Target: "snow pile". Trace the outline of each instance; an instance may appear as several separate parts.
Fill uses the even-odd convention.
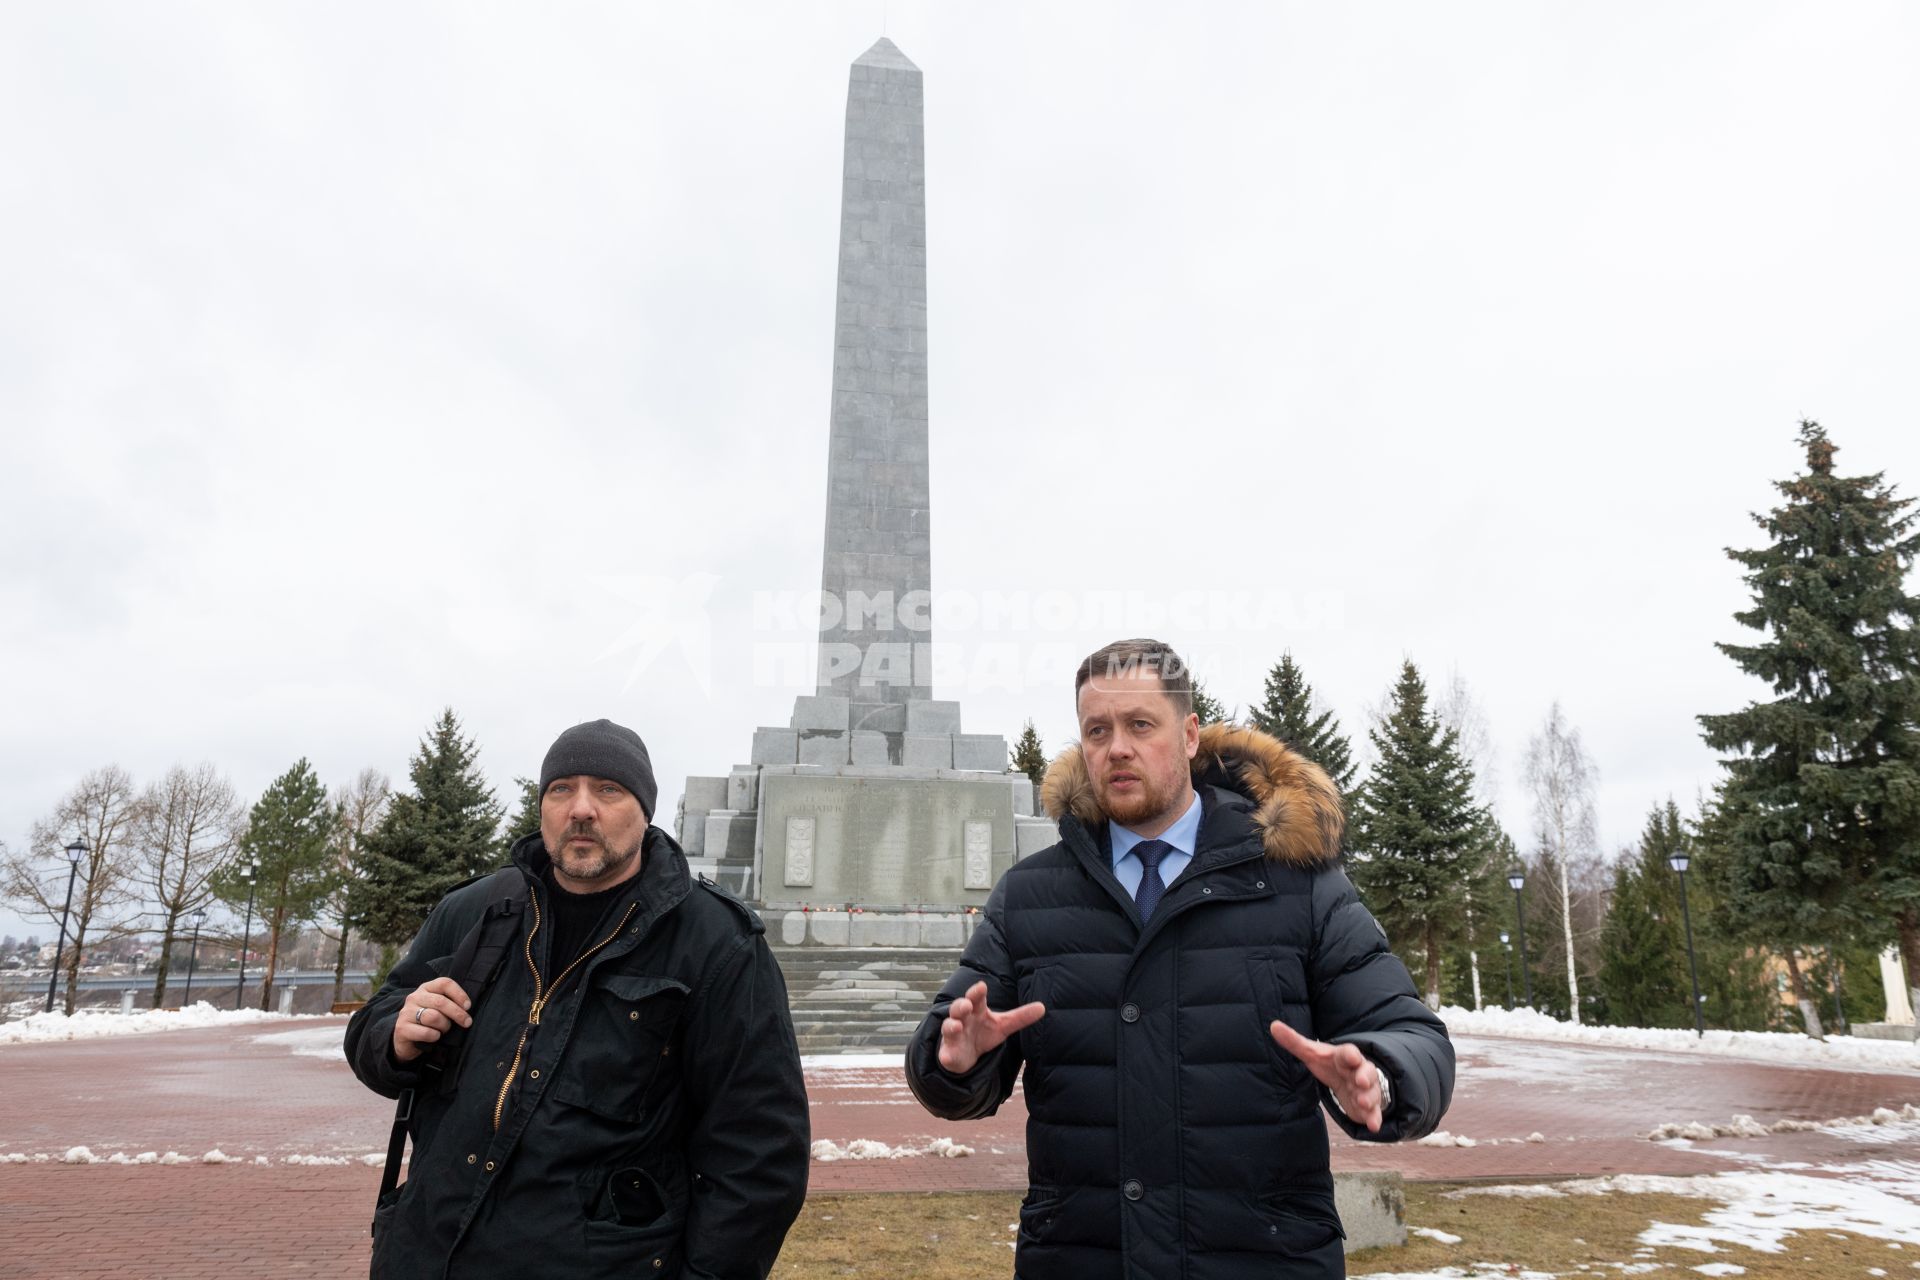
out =
[[[943,1137],[934,1139],[920,1147],[894,1146],[870,1139],[855,1139],[842,1146],[826,1139],[815,1140],[810,1150],[813,1161],[824,1163],[846,1160],[898,1159],[931,1156],[943,1158],[958,1158],[973,1155],[972,1148]]]
[[[1446,1005],[1438,1011],[1453,1035],[1488,1035],[1706,1055],[1878,1069],[1920,1070],[1920,1046],[1910,1042],[1834,1037],[1822,1042],[1795,1033],[1708,1031],[1703,1039],[1690,1030],[1573,1025],[1529,1009],[1483,1009],[1477,1011]]]
[[[1469,1137],[1453,1135],[1446,1130],[1439,1130],[1417,1140],[1417,1145],[1441,1147],[1455,1147],[1470,1148],[1479,1145],[1477,1140]]]
[[[249,1036],[251,1043],[287,1047],[293,1056],[305,1056],[326,1060],[344,1062],[344,1033],[338,1025],[321,1026]]]
[[[1731,1123],[1710,1125],[1698,1122],[1683,1123],[1671,1122],[1659,1125],[1645,1135],[1650,1141],[1667,1141],[1675,1139],[1702,1141],[1720,1137],[1764,1137],[1772,1134],[1818,1130],[1884,1126],[1910,1120],[1920,1120],[1920,1106],[1909,1103],[1897,1111],[1886,1107],[1878,1107],[1869,1115],[1836,1118],[1822,1121],[1783,1119],[1768,1125],[1758,1124],[1751,1115],[1736,1115]]]
[[[1410,1227],[1409,1234],[1433,1240],[1443,1244],[1457,1244],[1461,1242],[1462,1237],[1438,1229],[1422,1227]]]
[[[203,1001],[178,1011],[152,1010],[123,1015],[113,1011],[82,1009],[70,1017],[62,1012],[37,1013],[17,1021],[0,1024],[0,1045],[63,1041],[248,1023],[322,1017],[330,1015],[285,1015],[254,1010],[217,1010]]]
[[[346,1157],[295,1154],[284,1158],[284,1164],[296,1166],[346,1166],[351,1161]]]
[[[1616,1194],[1668,1194],[1719,1201],[1700,1224],[1654,1223],[1638,1237],[1642,1245],[1683,1248],[1713,1253],[1725,1243],[1768,1253],[1784,1253],[1786,1238],[1801,1231],[1845,1232],[1897,1245],[1920,1245],[1920,1215],[1913,1200],[1920,1183],[1880,1178],[1884,1168],[1871,1166],[1856,1170],[1866,1176],[1817,1176],[1779,1171],[1729,1172],[1688,1177],[1622,1175],[1549,1184],[1470,1186],[1445,1193],[1450,1200],[1473,1195],[1544,1197]]]

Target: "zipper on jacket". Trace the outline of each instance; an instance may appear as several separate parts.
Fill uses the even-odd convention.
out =
[[[542,921],[537,894],[529,897],[535,922],[525,938],[524,951],[525,959],[533,979],[533,997],[528,1016],[497,1097],[493,1117],[493,1130],[498,1131],[513,1081],[517,1077],[527,1043],[533,1029],[540,1024],[541,1015],[547,1002],[573,970],[615,939],[626,926],[639,904],[631,903],[612,932],[582,953],[557,976],[551,988],[545,988],[542,976],[533,957],[532,945]]]

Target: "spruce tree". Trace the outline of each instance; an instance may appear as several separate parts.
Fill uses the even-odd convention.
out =
[[[1288,651],[1266,676],[1263,697],[1248,713],[1252,726],[1282,741],[1313,762],[1320,765],[1344,795],[1352,789],[1355,771],[1350,744],[1331,710],[1314,714],[1314,693]]]
[[[1667,860],[1676,853],[1692,854],[1692,841],[1672,800],[1651,810],[1636,851],[1616,865],[1608,917],[1602,930],[1599,986],[1612,1022],[1618,1025],[1679,1028],[1692,1026],[1691,988],[1677,878]]]
[[[1378,757],[1355,797],[1352,816],[1353,878],[1384,929],[1412,951],[1430,1005],[1439,1005],[1442,948],[1461,929],[1468,874],[1484,839],[1485,814],[1472,802],[1473,774],[1459,751],[1456,731],[1441,726],[1429,706],[1425,685],[1415,665],[1408,660],[1392,692],[1387,716],[1369,733]]]
[[[1226,722],[1230,718],[1221,703],[1209,693],[1201,680],[1195,678],[1192,683],[1192,696],[1193,710],[1201,727]]]
[[[1048,765],[1041,741],[1032,720],[1028,718],[1012,752],[1012,770],[1024,773],[1030,778],[1037,797],[1041,788]]]
[[[539,832],[541,828],[541,795],[537,780],[521,777],[514,780],[518,791],[518,807],[507,823],[501,838],[501,857],[505,857],[520,839]]]
[[[256,924],[267,932],[266,960],[259,1007],[270,1008],[281,946],[289,931],[314,919],[338,884],[339,870],[334,854],[335,810],[311,765],[303,757],[271,784],[253,806],[240,845],[242,857],[223,870],[215,884],[219,894],[231,904],[246,902],[249,888],[238,876],[240,861],[259,863],[252,894]]]
[[[501,808],[479,770],[477,745],[461,735],[461,727],[451,708],[446,708],[422,741],[408,771],[414,791],[395,795],[381,821],[365,840],[364,877],[359,884],[355,922],[363,934],[386,947],[398,948],[416,933],[431,907],[454,886],[496,864]]]
[[[1699,716],[1707,744],[1727,754],[1719,804],[1725,828],[1723,907],[1753,937],[1783,948],[1807,1029],[1819,1035],[1817,1003],[1792,950],[1828,946],[1887,925],[1899,929],[1905,949],[1920,962],[1920,802],[1920,643],[1914,631],[1920,600],[1906,592],[1906,578],[1920,544],[1909,499],[1898,497],[1880,474],[1848,477],[1834,473],[1835,445],[1819,425],[1803,421],[1798,438],[1806,452],[1807,472],[1776,484],[1784,501],[1755,519],[1769,540],[1760,549],[1727,551],[1744,568],[1754,607],[1734,615],[1740,624],[1763,634],[1757,644],[1719,646],[1742,670],[1768,683],[1774,696],[1729,714]]]

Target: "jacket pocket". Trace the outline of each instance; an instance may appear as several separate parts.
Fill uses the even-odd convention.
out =
[[[1060,1195],[1056,1188],[1034,1185],[1023,1200],[1019,1209],[1018,1233],[1022,1240],[1035,1244],[1045,1242],[1060,1207]]]
[[[554,1093],[555,1099],[619,1121],[637,1120],[643,1111],[648,1091],[663,1062],[675,1052],[677,1027],[689,989],[673,979],[640,975],[598,974],[583,994]]]
[[[1049,963],[1036,966],[1016,977],[1015,1006],[1019,1006],[1038,1001],[1046,1005],[1047,1013],[1038,1021],[1016,1033],[1023,1059],[1030,1064],[1044,1059],[1049,1023],[1059,1020],[1052,991],[1055,964]]]
[[[1282,970],[1299,967],[1297,959],[1290,956],[1283,958],[1267,952],[1256,952],[1246,960],[1253,1003],[1255,1030],[1263,1055],[1283,1087],[1290,1091],[1306,1087],[1312,1083],[1311,1076],[1300,1061],[1277,1044],[1271,1032],[1272,1021],[1281,1021],[1304,1036],[1312,1037],[1313,1033],[1308,1009],[1303,1000],[1290,1001],[1287,997],[1289,987]]]

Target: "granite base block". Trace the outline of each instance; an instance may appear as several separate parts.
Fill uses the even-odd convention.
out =
[[[754,731],[750,756],[750,762],[757,765],[792,765],[798,762],[798,732],[790,728],[762,727]]]
[[[802,732],[799,737],[799,764],[804,765],[841,766],[850,763],[850,734],[843,730],[838,732],[824,731]]]
[[[950,770],[953,764],[952,741],[951,734],[930,735],[909,733],[904,736],[902,763],[904,767]]]
[[[1010,757],[1005,737],[998,735],[956,734],[952,736],[954,759],[953,767],[962,770],[1004,772],[1009,766]]]

